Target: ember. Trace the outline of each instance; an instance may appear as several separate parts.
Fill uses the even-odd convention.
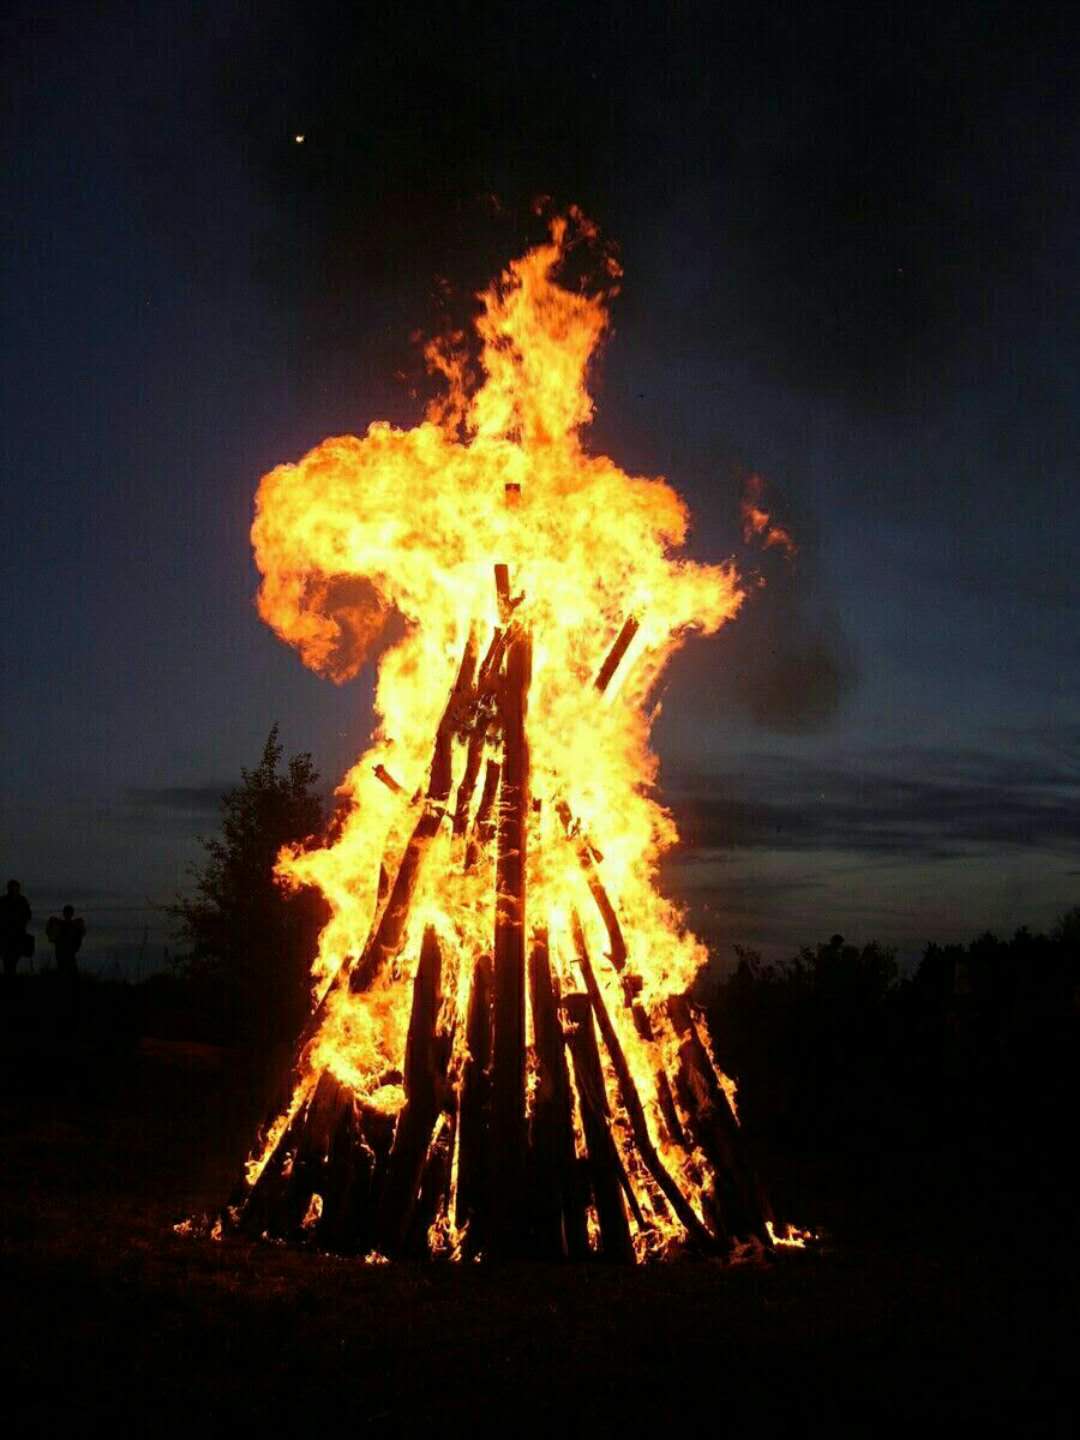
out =
[[[689,524],[685,505],[663,480],[630,476],[580,443],[593,409],[585,381],[620,274],[590,223],[574,210],[552,222],[549,241],[514,262],[480,299],[481,383],[472,389],[459,345],[429,346],[429,366],[447,380],[445,395],[412,431],[375,421],[363,438],[328,439],[297,464],[280,466],[261,480],[253,533],[263,617],[313,668],[341,682],[356,674],[394,609],[407,625],[379,664],[375,739],[339,788],[349,812],[330,843],[280,857],[285,883],[318,885],[332,907],[315,966],[316,1006],[298,1045],[295,1065],[229,1214],[246,1232],[301,1239],[366,1256],[563,1256],[642,1260],[688,1249],[726,1254],[737,1241],[775,1242],[774,1219],[741,1145],[731,1082],[717,1071],[700,1018],[685,994],[707,954],[655,883],[659,858],[678,838],[654,791],[658,763],[648,746],[656,683],[671,654],[691,633],[712,634],[738,610],[741,594],[733,567],[698,565],[678,556]],[[603,283],[591,294],[558,283],[569,250],[583,244],[603,260]]]

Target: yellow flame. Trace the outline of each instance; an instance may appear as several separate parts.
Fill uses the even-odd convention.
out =
[[[578,910],[605,999],[647,1112],[651,1135],[681,1184],[698,1191],[705,1162],[665,1141],[655,1090],[657,1070],[676,1062],[677,1043],[661,1009],[665,997],[687,990],[707,953],[657,886],[658,861],[678,840],[674,821],[655,796],[659,763],[649,747],[656,681],[689,633],[711,634],[736,613],[742,596],[732,565],[699,565],[681,554],[690,525],[686,505],[664,479],[629,475],[610,457],[587,452],[581,436],[594,411],[587,384],[620,271],[606,256],[601,286],[588,293],[559,283],[570,250],[599,247],[595,228],[575,210],[551,222],[549,240],[514,261],[481,297],[476,327],[481,382],[473,387],[459,336],[427,347],[429,367],[446,379],[445,393],[412,430],[374,421],[362,437],[329,438],[296,463],[279,465],[260,481],[252,532],[262,617],[315,670],[339,682],[353,678],[377,647],[391,613],[405,623],[378,662],[375,737],[339,787],[348,811],[331,842],[282,854],[278,872],[289,884],[318,886],[331,906],[312,979],[317,995],[364,946],[380,905],[380,865],[393,874],[419,812],[410,800],[425,787],[435,733],[469,634],[475,632],[481,655],[505,617],[493,584],[493,565],[507,565],[514,618],[531,634],[533,647],[527,726],[534,807],[529,817],[527,924],[549,926],[552,962],[564,990],[583,988],[571,937],[570,915]],[[393,1114],[403,1105],[402,1071],[413,979],[424,926],[433,925],[460,963],[452,1002],[464,1015],[473,960],[491,946],[494,858],[464,866],[464,841],[443,823],[420,877],[399,958],[362,994],[331,985],[297,1094],[247,1169],[251,1184],[325,1069],[369,1106]],[[626,933],[625,976],[636,977],[639,1006],[654,1019],[654,1039],[642,1040],[624,997],[623,980],[606,960],[611,943],[582,862],[582,847],[601,854],[603,885]],[[628,615],[638,622],[632,642],[603,694],[594,680]],[[453,754],[455,785],[463,774],[466,748],[458,741]],[[679,1225],[657,1204],[657,1226],[679,1234]],[[447,1230],[440,1242],[455,1248],[459,1237]]]

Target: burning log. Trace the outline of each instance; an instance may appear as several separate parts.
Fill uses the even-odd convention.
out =
[[[383,1253],[400,1253],[412,1221],[429,1146],[443,1100],[449,1049],[446,1039],[437,1032],[441,993],[441,951],[435,931],[429,927],[425,932],[413,989],[413,1003],[407,1038],[404,1082],[407,1102],[398,1117],[385,1185],[381,1193],[376,1230]]]
[[[678,1115],[667,1074],[661,1072],[657,1078],[657,1092],[659,1109],[668,1133],[669,1139],[686,1149],[689,1143]]]
[[[526,832],[529,798],[529,757],[525,723],[531,671],[531,645],[527,635],[518,631],[507,650],[505,678],[500,699],[504,752],[498,807],[494,957],[494,1013],[492,1143],[499,1160],[493,1192],[492,1245],[499,1254],[513,1253],[520,1245],[521,1217],[518,1201],[525,1160],[525,888]]]
[[[562,1028],[559,1021],[558,983],[551,971],[546,928],[538,929],[529,957],[529,987],[537,1070],[537,1084],[531,1120],[530,1164],[536,1250],[540,1256],[566,1256],[577,1261],[589,1255],[586,1209],[588,1197],[575,1153],[572,1104]]]
[[[628,952],[619,919],[601,878],[597,864],[597,852],[586,837],[575,824],[569,807],[565,801],[559,800],[555,806],[568,839],[573,844],[590,890],[609,936],[610,950],[609,958],[615,969],[620,971],[624,968]]]
[[[459,837],[465,834],[468,824],[470,808],[483,758],[483,750],[486,738],[487,723],[478,724],[470,737],[464,774],[458,788],[453,823],[453,833]]]
[[[409,912],[422,861],[442,823],[452,784],[452,744],[471,690],[477,655],[475,631],[470,631],[458,677],[438,728],[423,811],[412,832],[385,905],[364,953],[350,975],[350,989],[355,992],[368,989],[389,960],[399,952],[404,941]]]
[[[374,1197],[382,1181],[392,1133],[392,1119],[356,1102],[350,1091],[325,1071],[308,1102],[301,1108],[249,1196],[239,1224],[246,1233],[257,1235],[266,1233],[293,1239],[307,1238],[341,1250],[366,1250],[371,1244]]]
[[[602,666],[595,679],[595,688],[601,693],[605,692],[616,671],[639,628],[639,622],[635,616],[629,615],[626,619]]]
[[[584,977],[588,994],[615,1073],[621,1100],[628,1117],[638,1153],[663,1195],[686,1230],[689,1237],[705,1249],[715,1249],[715,1241],[694,1211],[663,1163],[652,1141],[643,1107],[619,1038],[609,1014],[589,957],[580,918],[575,911],[571,917],[578,960]]]
[[[440,1214],[444,1213],[449,1202],[455,1134],[454,1116],[445,1112],[441,1117],[430,1145],[420,1180],[419,1191],[414,1211],[403,1246],[403,1253],[411,1258],[422,1259],[428,1254],[431,1228]]]
[[[508,646],[521,632],[515,627],[496,627],[487,653],[478,671],[476,683],[476,717],[470,732],[465,771],[459,785],[453,824],[454,835],[463,835],[468,827],[469,813],[483,757],[484,746],[497,715],[497,700],[502,681],[500,671]],[[496,763],[489,760],[477,818],[478,827],[485,826],[495,801],[498,777],[498,766],[492,775],[491,766]],[[474,846],[470,843],[468,850],[467,869],[475,862]],[[481,837],[481,845],[490,841],[492,832]]]
[[[489,759],[486,766],[484,783],[474,823],[474,831],[467,845],[465,865],[466,869],[473,869],[481,851],[489,846],[494,836],[496,823],[494,817],[495,803],[498,792],[502,766],[498,762]]]
[[[466,1055],[460,1094],[460,1128],[455,1223],[459,1230],[468,1226],[466,1252],[474,1256],[484,1244],[489,1220],[489,1190],[488,1139],[490,1128],[493,969],[490,955],[483,955],[475,964],[466,1025]]]
[[[684,995],[669,999],[667,1007],[679,1041],[679,1066],[674,1090],[688,1121],[689,1132],[714,1169],[716,1177],[714,1203],[726,1231],[743,1238],[755,1237],[765,1244],[771,1244],[766,1223],[774,1219],[767,1198],[747,1155],[735,1116],[696,1027],[691,1006]]]
[[[376,778],[394,793],[401,794],[405,793],[404,787],[393,777],[383,764],[379,763],[374,766],[373,771]]]
[[[600,1231],[601,1246],[600,1253],[602,1259],[628,1262],[634,1259],[633,1246],[622,1195],[629,1187],[609,1126],[610,1116],[599,1053],[593,1027],[591,1002],[587,995],[573,994],[563,997],[562,1007],[569,1021],[568,1043],[573,1060],[575,1081],[588,1155],[588,1168]]]
[[[495,628],[488,648],[477,675],[476,688],[477,697],[482,699],[492,694],[502,667],[503,660],[514,626],[500,626]]]
[[[354,965],[352,955],[346,955],[305,1026],[298,1041],[287,1087],[276,1093],[269,1112],[268,1125],[281,1113],[301,1079],[306,1051],[318,1033],[332,996],[348,979],[352,992],[366,989],[404,942],[406,923],[423,856],[439,828],[452,784],[452,742],[471,691],[477,653],[475,630],[470,630],[458,674],[436,735],[424,809],[407,844],[391,888],[384,858],[380,866],[376,920],[362,955]],[[403,794],[403,789],[385,772],[378,777]],[[376,774],[384,768],[377,765]]]
[[[512,609],[509,582],[509,566],[503,563],[497,563],[494,568],[496,588],[500,618],[504,622],[508,620]]]

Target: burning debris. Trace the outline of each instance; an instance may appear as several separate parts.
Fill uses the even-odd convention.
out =
[[[764,549],[776,548],[790,560],[794,558],[798,548],[788,530],[774,523],[770,514],[763,507],[764,482],[758,474],[751,474],[748,478],[741,507],[743,520],[743,538],[748,545],[756,540]]]
[[[702,1022],[685,994],[707,954],[656,886],[658,860],[678,836],[653,791],[658,765],[648,746],[654,687],[670,655],[690,633],[712,634],[737,611],[742,596],[733,569],[680,559],[689,516],[664,480],[632,477],[580,445],[593,406],[584,382],[620,271],[608,256],[598,291],[571,291],[557,281],[572,246],[598,246],[596,230],[573,210],[480,297],[481,384],[471,389],[460,350],[430,350],[448,394],[409,432],[376,421],[362,438],[335,438],[262,478],[253,533],[263,618],[316,669],[341,681],[355,674],[394,610],[405,632],[380,658],[375,739],[339,789],[352,807],[325,847],[281,856],[284,881],[318,886],[332,907],[314,974],[317,1000],[286,1083],[228,1214],[239,1229],[368,1256],[566,1256],[640,1260],[681,1250],[728,1254],[738,1242],[775,1243],[774,1217],[743,1151],[730,1082],[715,1067]]]

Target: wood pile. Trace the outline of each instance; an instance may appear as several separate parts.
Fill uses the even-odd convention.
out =
[[[526,882],[531,792],[527,716],[531,674],[531,636],[517,620],[506,567],[496,567],[501,620],[482,658],[472,633],[438,730],[419,812],[396,866],[384,859],[379,905],[364,952],[344,961],[298,1042],[294,1065],[272,1105],[273,1119],[296,1108],[253,1185],[241,1184],[227,1213],[239,1230],[359,1255],[632,1260],[677,1249],[724,1255],[739,1241],[769,1245],[769,1204],[748,1160],[736,1119],[702,1033],[700,1017],[684,995],[648,1012],[641,1002],[641,980],[630,973],[623,921],[603,882],[601,854],[577,824],[565,800],[553,799],[564,843],[573,847],[609,943],[602,963],[618,973],[619,985],[602,984],[579,914],[571,914],[577,987],[562,994],[544,925],[528,921]],[[402,1071],[403,1105],[395,1116],[366,1104],[326,1071],[314,1076],[309,1058],[327,1008],[342,991],[366,992],[398,957],[407,943],[412,903],[433,841],[445,825],[461,838],[466,868],[494,847],[495,901],[491,952],[472,957],[466,1014],[458,1016],[445,989],[446,958],[435,930],[427,927],[420,946]],[[594,680],[598,691],[608,686],[639,627],[630,616]],[[656,1060],[651,1077],[633,1069],[622,1036],[639,1037]],[[454,794],[454,744],[464,745],[464,764]],[[395,778],[380,766],[380,781],[404,795]]]

